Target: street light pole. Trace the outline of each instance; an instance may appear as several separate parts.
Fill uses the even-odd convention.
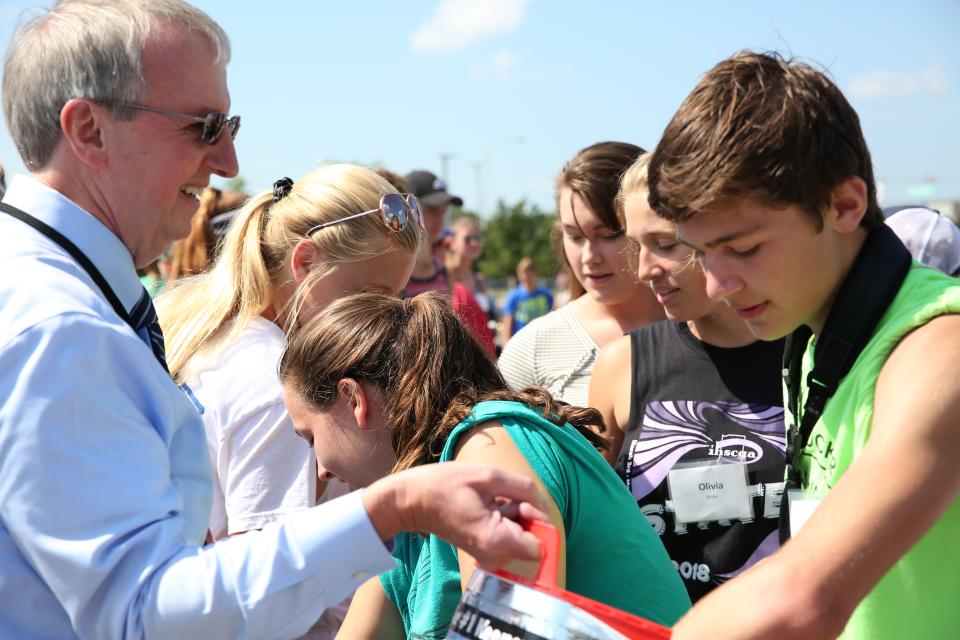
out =
[[[481,219],[486,219],[486,214],[484,202],[483,169],[483,161],[476,161],[471,163],[474,169],[475,175],[475,184],[477,199],[477,210],[478,214]]]
[[[444,182],[449,189],[449,162],[451,159],[456,157],[456,154],[449,152],[444,152],[439,154],[441,166],[441,176]]]

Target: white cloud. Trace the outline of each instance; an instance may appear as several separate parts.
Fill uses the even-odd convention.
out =
[[[509,80],[541,86],[552,85],[567,80],[573,74],[571,65],[531,65],[509,50],[500,49],[483,62],[475,66],[470,73],[470,79],[475,82],[481,82],[489,80],[505,81]]]
[[[848,91],[852,96],[863,99],[877,99],[920,95],[933,96],[943,96],[948,90],[950,80],[947,74],[940,65],[932,64],[922,69],[910,71],[893,71],[885,69],[879,69],[855,76],[848,81]]]
[[[493,78],[501,80],[507,78],[511,71],[516,67],[518,60],[516,56],[510,51],[502,49],[493,54],[488,60],[474,69],[471,75],[474,80],[477,81]]]
[[[508,33],[514,30],[522,23],[529,0],[441,0],[430,17],[414,33],[411,40],[411,47],[415,50],[460,50],[473,43],[486,37]]]

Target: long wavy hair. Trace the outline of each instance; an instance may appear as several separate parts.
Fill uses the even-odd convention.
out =
[[[208,272],[181,280],[157,299],[157,309],[166,340],[167,361],[172,375],[179,380],[191,377],[195,357],[236,336],[251,318],[261,315],[274,303],[277,294],[285,284],[285,268],[296,245],[307,237],[307,231],[313,226],[377,208],[381,197],[397,190],[370,169],[354,165],[336,164],[317,169],[296,181],[282,198],[275,199],[273,191],[264,191],[252,197],[233,220],[224,238],[218,258]],[[325,263],[312,268],[287,305],[288,326],[296,322],[303,294],[336,266],[367,259],[399,247],[415,256],[422,238],[417,224],[409,224],[399,233],[391,232],[377,215],[366,215],[325,228],[309,235],[325,258]]]
[[[605,448],[603,417],[595,409],[575,407],[554,399],[543,388],[529,388],[519,393],[509,390],[494,362],[458,320],[445,296],[430,291],[405,301],[376,293],[362,293],[341,298],[292,332],[279,368],[282,381],[314,409],[322,410],[338,399],[338,381],[347,378],[374,384],[383,396],[385,421],[392,429],[392,446],[397,459],[393,472],[437,461],[452,430],[469,415],[476,404],[490,399],[524,402],[557,426],[569,422],[597,449]]]

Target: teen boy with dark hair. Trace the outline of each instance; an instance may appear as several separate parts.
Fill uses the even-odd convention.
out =
[[[960,625],[960,463],[960,284],[913,261],[885,225],[877,201],[870,158],[856,114],[839,90],[821,71],[774,55],[744,52],[724,61],[707,73],[670,121],[649,166],[650,205],[661,215],[678,223],[679,240],[695,248],[706,273],[708,294],[730,304],[761,339],[775,339],[794,332],[788,379],[788,473],[783,525],[795,535],[780,551],[702,600],[675,628],[674,638],[750,638],[835,637],[843,631],[846,638],[954,638]]]

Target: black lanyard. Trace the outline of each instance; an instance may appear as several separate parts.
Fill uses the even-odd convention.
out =
[[[6,203],[0,202],[0,210],[30,226],[68,252],[96,283],[117,314],[121,318],[137,333],[138,328],[134,324],[129,314],[105,278],[85,254],[71,241],[58,231],[45,223],[26,213]]]
[[[786,490],[801,488],[802,482],[799,465],[802,452],[807,446],[813,429],[839,385],[871,338],[877,325],[898,292],[912,264],[912,255],[889,227],[881,225],[869,232],[865,242],[837,294],[814,350],[814,365],[806,379],[807,395],[801,412],[800,404],[803,357],[812,334],[808,327],[802,326],[787,338],[784,356],[783,373],[787,388],[787,410],[790,415],[790,423],[788,427],[786,456],[787,468],[785,492],[781,499],[780,522],[780,543],[789,539],[789,512]]]

